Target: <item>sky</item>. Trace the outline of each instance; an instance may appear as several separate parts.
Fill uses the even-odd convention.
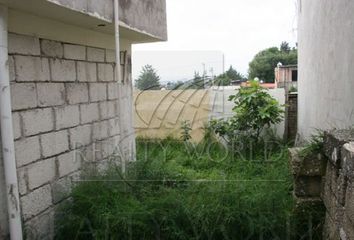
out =
[[[297,39],[297,0],[175,0],[166,0],[167,8],[168,41],[148,44],[137,44],[133,46],[133,79],[137,78],[143,65],[150,64],[156,69],[163,82],[192,79],[195,71],[201,72],[206,71],[208,75],[219,74],[223,71],[223,55],[226,69],[231,65],[243,74],[247,73],[249,63],[258,52],[266,48],[280,45],[282,41],[287,41],[291,46],[295,46]]]

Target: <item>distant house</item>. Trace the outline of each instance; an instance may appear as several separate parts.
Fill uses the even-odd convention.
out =
[[[260,84],[263,88],[270,89],[274,89],[276,88],[276,84],[274,83],[260,83]],[[241,86],[244,87],[250,86],[250,83],[247,81],[248,82],[243,82],[242,81]]]
[[[298,69],[297,65],[282,65],[280,62],[277,67],[275,69],[275,82],[278,88],[284,88],[288,90],[289,89],[292,87],[297,87],[298,73]]]
[[[241,80],[231,80],[231,86],[240,86],[241,85],[243,81]]]

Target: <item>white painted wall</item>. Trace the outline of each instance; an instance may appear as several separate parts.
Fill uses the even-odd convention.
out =
[[[299,100],[298,130],[300,135],[300,139],[305,139],[313,133],[315,128],[319,129],[344,128],[354,125],[354,13],[354,0],[299,0],[299,77],[298,84]]]
[[[230,86],[225,87],[214,87],[210,89],[210,103],[211,109],[210,118],[228,118],[233,116],[234,114],[232,110],[234,106],[233,102],[228,101],[229,96],[236,94],[236,89],[240,87]],[[270,89],[269,94],[273,96],[281,105],[285,104],[285,92],[284,88],[279,88],[275,89]],[[274,129],[279,137],[284,137],[285,125],[283,120],[282,122],[276,125]]]

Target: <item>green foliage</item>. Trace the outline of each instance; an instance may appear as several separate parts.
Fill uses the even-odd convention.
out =
[[[235,69],[234,69],[232,65],[231,65],[229,69],[227,70],[225,74],[226,74],[226,76],[232,80],[246,80],[244,76]]]
[[[259,143],[259,137],[263,130],[270,127],[271,125],[279,123],[283,118],[284,111],[278,101],[269,94],[266,89],[262,88],[258,81],[251,81],[249,87],[241,87],[235,95],[230,96],[229,101],[234,101],[235,107],[233,108],[234,116],[226,120],[213,120],[211,123],[215,130],[215,132],[225,139],[230,144],[249,142]]]
[[[317,132],[311,136],[309,141],[301,151],[299,154],[303,158],[313,154],[323,154],[324,148],[324,132],[321,130],[317,130]]]
[[[135,80],[135,86],[140,90],[160,90],[161,86],[160,85],[160,78],[157,74],[156,70],[150,65],[145,65],[142,69],[142,70],[138,78],[138,79]]]
[[[277,151],[270,154],[268,161],[261,161],[262,155],[254,156],[253,161],[246,161],[240,156],[232,154],[225,148],[216,142],[205,143],[186,148],[186,144],[179,141],[169,139],[164,141],[144,140],[139,140],[137,144],[137,161],[129,166],[125,175],[121,174],[118,168],[113,167],[101,176],[88,178],[92,181],[79,183],[73,190],[72,200],[64,207],[57,223],[58,239],[192,239],[288,239],[287,226],[292,224],[291,214],[293,203],[290,191],[291,183],[291,177],[288,169],[286,148],[282,147]]]
[[[214,85],[221,86],[230,86],[231,84],[231,79],[225,74],[220,74],[220,75],[216,77],[214,81]]]
[[[247,79],[244,76],[231,66],[230,67],[224,74],[221,74],[215,78],[214,83],[214,85],[221,86],[227,86],[231,85],[231,81],[234,80],[241,80],[243,81]]]
[[[191,135],[190,133],[192,129],[191,127],[191,123],[188,121],[183,121],[181,125],[181,131],[182,129],[181,135],[181,139],[185,142],[190,140],[191,139]]]
[[[204,83],[205,85],[204,81],[206,76],[204,72],[202,76],[198,73],[200,72],[195,72],[194,75],[194,77],[190,84],[189,82],[188,89],[204,89]]]
[[[213,142],[217,142],[218,140],[216,135],[215,134],[214,129],[211,123],[212,122],[207,122],[209,123],[204,123],[204,125],[202,129],[203,129],[203,141],[208,143]]]
[[[291,228],[293,233],[292,235],[294,240],[303,239],[322,240],[323,227],[325,218],[326,210],[325,206],[322,204],[309,201],[310,202],[303,202],[294,206],[294,209],[292,213],[293,225]],[[311,227],[308,226],[311,225]]]
[[[166,89],[169,90],[181,90],[186,88],[186,83],[182,81],[178,81],[176,82],[168,82],[166,85]]]
[[[298,91],[296,87],[295,86],[291,86],[289,90],[289,93],[297,92]]]
[[[291,49],[288,42],[283,41],[281,44],[280,49],[280,51],[287,53],[288,53],[292,50]]]
[[[275,77],[274,70],[278,63],[280,62],[284,65],[297,64],[297,49],[290,50],[288,43],[283,42],[281,48],[281,49],[274,47],[263,50],[259,52],[249,64],[249,79],[253,79],[257,77],[261,80],[269,83],[274,82]]]

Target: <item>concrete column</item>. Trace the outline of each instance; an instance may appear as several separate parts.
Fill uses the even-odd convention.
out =
[[[22,229],[19,197],[16,166],[14,144],[14,139],[12,119],[11,99],[10,92],[10,84],[8,54],[8,32],[7,27],[8,11],[7,7],[0,5],[0,119],[2,143],[4,165],[7,196],[7,204],[9,216],[9,227],[11,239],[16,240],[22,240]]]

